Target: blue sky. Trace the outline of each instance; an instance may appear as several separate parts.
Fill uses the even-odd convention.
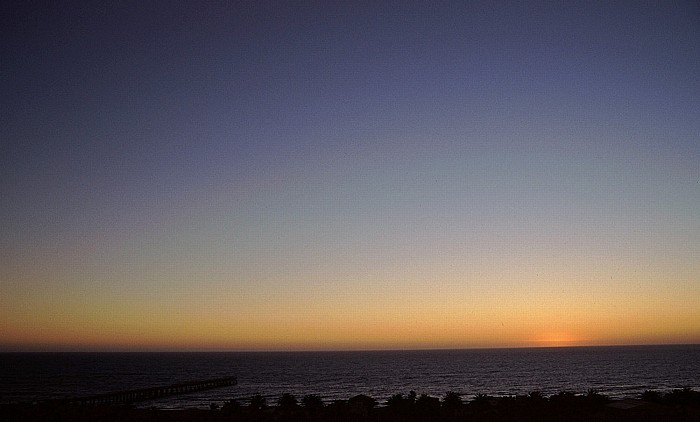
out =
[[[6,348],[78,347],[271,348],[400,347],[530,345],[549,337],[580,344],[700,341],[700,259],[700,82],[700,9],[692,2],[594,2],[576,5],[553,2],[447,2],[405,2],[249,2],[59,3],[3,6],[1,168],[0,259],[0,328],[9,333]],[[526,321],[507,332],[490,337],[464,319],[486,327],[495,318]],[[414,334],[397,322],[418,307],[426,334]],[[610,315],[610,332],[594,329],[601,316]],[[508,307],[491,314],[500,299]]]

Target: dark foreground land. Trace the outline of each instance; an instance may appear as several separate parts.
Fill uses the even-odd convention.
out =
[[[130,407],[73,405],[53,403],[35,404],[17,404],[0,406],[0,420],[7,421],[239,421],[249,422],[258,421],[437,421],[700,421],[700,393],[687,388],[663,394],[648,390],[639,399],[611,400],[594,392],[582,395],[564,392],[548,397],[534,391],[527,396],[495,397],[479,395],[470,401],[464,401],[457,393],[448,393],[441,399],[425,395],[417,396],[413,391],[407,395],[396,394],[380,405],[374,398],[362,395],[327,404],[315,395],[305,396],[300,402],[289,394],[282,395],[277,402],[269,406],[262,396],[252,397],[249,404],[243,405],[233,399],[219,408],[214,404],[210,410],[187,409],[181,410],[136,409]]]

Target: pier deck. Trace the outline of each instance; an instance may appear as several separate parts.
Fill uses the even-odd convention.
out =
[[[225,377],[221,378],[181,383],[165,386],[154,387],[121,391],[91,396],[75,398],[66,400],[69,404],[86,405],[104,405],[125,404],[156,399],[166,397],[225,387],[236,385],[237,381],[236,377]]]

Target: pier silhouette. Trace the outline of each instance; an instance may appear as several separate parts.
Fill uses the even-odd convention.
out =
[[[120,391],[96,395],[69,399],[62,401],[70,404],[83,405],[111,405],[126,404],[172,396],[232,386],[237,384],[237,377],[224,377],[214,379],[195,381],[164,386],[127,390]]]

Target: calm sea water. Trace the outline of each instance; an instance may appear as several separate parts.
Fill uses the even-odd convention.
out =
[[[687,346],[648,346],[416,351],[232,353],[0,353],[0,402],[29,401],[90,395],[113,391],[227,376],[238,376],[237,386],[140,403],[140,406],[165,408],[208,407],[212,402],[221,404],[228,399],[237,398],[244,402],[253,394],[262,394],[273,404],[282,393],[291,393],[299,399],[307,394],[319,394],[324,400],[345,399],[357,394],[368,394],[382,403],[392,394],[414,391],[442,397],[447,391],[457,391],[467,398],[475,394],[510,395],[539,391],[549,395],[563,390],[584,393],[591,388],[614,398],[637,396],[646,389],[666,390],[674,388],[690,387],[700,391],[700,345]]]

